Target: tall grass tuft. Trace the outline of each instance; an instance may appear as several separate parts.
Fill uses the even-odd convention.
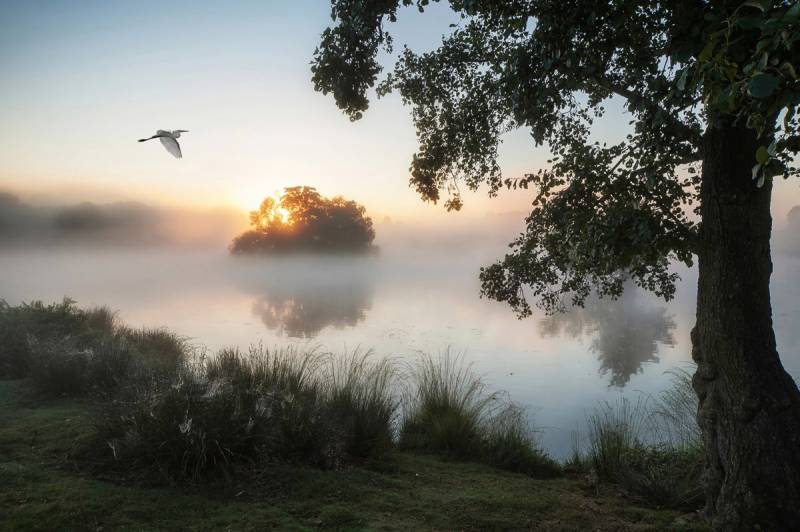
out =
[[[388,358],[376,359],[372,351],[361,352],[357,350],[341,357],[328,357],[324,368],[323,379],[325,391],[326,409],[344,435],[343,443],[345,453],[351,456],[363,458],[375,458],[386,454],[393,446],[393,426],[399,405],[393,389],[397,373],[395,365]]]
[[[470,458],[480,454],[485,422],[497,406],[500,396],[496,393],[487,393],[484,383],[472,370],[471,365],[465,363],[463,354],[454,354],[447,350],[437,358],[424,354],[409,373],[414,388],[407,393],[400,431],[400,446],[404,448],[440,452],[459,458]]]
[[[496,467],[540,478],[558,477],[562,473],[560,465],[539,449],[535,433],[528,420],[525,410],[518,405],[509,402],[505,407],[501,409],[488,419],[484,439],[483,460]]]
[[[538,449],[524,410],[506,400],[502,394],[488,392],[483,382],[464,361],[463,354],[454,355],[448,350],[437,358],[425,355],[409,372],[413,386],[407,394],[400,430],[400,448],[440,453],[459,459],[477,459],[498,467],[536,476],[554,476],[560,473],[560,466]]]
[[[701,477],[703,466],[703,448],[695,418],[697,405],[688,371],[683,370],[670,370],[671,386],[656,397],[640,396],[636,402],[623,398],[615,404],[604,403],[588,416],[588,456],[573,458],[576,463],[588,463],[599,480],[618,483],[653,505],[691,510],[703,505],[703,495]]]
[[[589,455],[592,466],[600,478],[615,480],[619,480],[619,476],[625,468],[632,453],[643,446],[643,440],[648,418],[647,399],[640,396],[634,403],[625,397],[613,404],[606,402],[599,405],[587,419],[589,444]]]
[[[698,408],[698,398],[692,386],[692,376],[688,369],[682,368],[674,368],[666,372],[670,378],[670,386],[654,397],[652,409],[652,423],[658,439],[678,448],[694,448],[702,445],[702,435],[696,420]]]

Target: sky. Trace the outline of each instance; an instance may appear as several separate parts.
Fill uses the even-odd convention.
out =
[[[37,202],[137,200],[153,204],[189,207],[251,209],[286,186],[312,185],[325,195],[341,195],[364,204],[374,219],[433,220],[529,210],[532,192],[509,192],[489,200],[485,190],[467,195],[464,213],[446,215],[442,206],[425,205],[408,185],[408,166],[417,145],[409,111],[395,94],[375,102],[363,120],[352,124],[336,107],[332,98],[313,91],[309,63],[322,31],[331,23],[327,0],[266,1],[133,1],[0,0],[0,187]],[[404,10],[392,31],[397,44],[407,43],[418,52],[435,47],[455,16],[444,6],[434,6],[422,16],[412,8]],[[548,151],[535,147],[526,131],[508,134],[500,150],[504,175],[517,176],[545,165]],[[152,135],[156,129],[189,129],[181,139],[184,159],[173,159],[158,143],[137,144],[136,139]],[[612,142],[623,138],[627,121],[618,102],[610,102],[608,119],[597,126],[596,137]],[[777,187],[775,215],[781,219],[800,199],[796,184]]]

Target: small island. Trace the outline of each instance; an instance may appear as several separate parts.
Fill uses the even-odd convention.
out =
[[[375,234],[371,218],[367,216],[365,207],[353,201],[337,196],[330,199],[323,196],[313,187],[305,186],[286,187],[280,198],[266,197],[257,210],[250,212],[251,229],[234,238],[228,250],[234,255],[297,252],[364,252],[372,250]]]

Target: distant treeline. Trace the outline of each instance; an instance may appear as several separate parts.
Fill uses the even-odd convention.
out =
[[[58,243],[75,244],[130,245],[147,245],[194,241],[221,241],[224,233],[231,234],[240,223],[231,213],[219,211],[199,212],[173,210],[156,207],[137,202],[90,203],[84,202],[70,205],[36,206],[24,202],[16,195],[6,192],[0,192],[0,245],[36,245]]]

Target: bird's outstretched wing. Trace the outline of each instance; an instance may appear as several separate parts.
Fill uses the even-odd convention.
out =
[[[170,153],[177,158],[182,158],[181,149],[178,142],[174,138],[165,136],[158,137],[162,144],[166,149]]]

